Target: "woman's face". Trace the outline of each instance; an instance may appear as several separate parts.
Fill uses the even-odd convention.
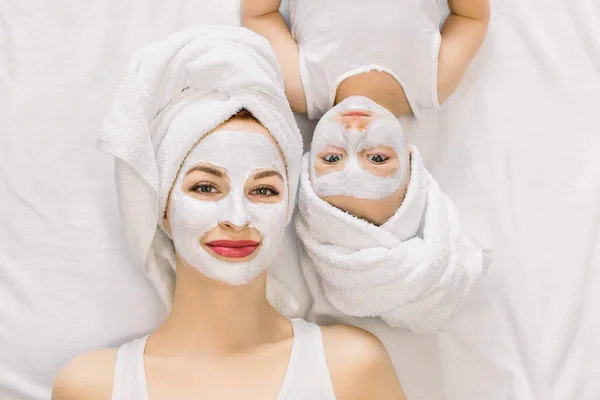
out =
[[[285,163],[277,145],[262,125],[254,121],[233,119],[203,138],[187,156],[172,190],[167,215],[166,226],[170,230],[178,257],[210,278],[234,285],[244,284],[251,281],[268,267],[276,256],[288,217],[289,194]]]

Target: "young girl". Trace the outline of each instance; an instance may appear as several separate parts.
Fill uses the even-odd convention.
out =
[[[132,244],[139,243],[147,228],[156,232],[145,262],[151,278],[156,278],[156,256],[171,259],[176,273],[172,307],[164,324],[155,332],[114,349],[98,350],[79,357],[67,364],[56,379],[53,395],[54,400],[85,399],[255,399],[293,400],[314,399],[401,399],[405,398],[385,349],[374,336],[356,328],[337,326],[322,328],[299,319],[287,319],[267,301],[267,268],[271,266],[280,249],[283,234],[293,212],[302,149],[300,136],[279,80],[275,63],[262,39],[243,28],[214,28],[175,35],[166,41],[146,47],[131,64],[130,94],[116,98],[109,131],[100,141],[100,147],[117,156],[117,173],[122,203],[134,198],[133,204],[121,204],[126,226],[136,230]],[[144,217],[138,224],[130,225],[132,213]]]
[[[400,124],[394,118],[411,112],[420,119],[430,110],[438,108],[456,89],[467,67],[479,49],[487,30],[489,15],[489,0],[450,0],[449,4],[451,13],[439,30],[442,19],[437,0],[376,0],[367,2],[356,0],[290,0],[291,33],[278,10],[281,1],[243,0],[242,5],[242,23],[268,39],[273,47],[284,72],[286,93],[294,111],[307,113],[310,119],[320,119],[315,131],[311,153],[311,181],[318,195],[331,204],[353,215],[378,224],[385,222],[398,209],[405,195],[409,177],[410,153]],[[344,175],[332,186],[317,179],[328,174],[334,170],[344,170]],[[355,131],[355,135],[343,135],[343,131]],[[385,182],[379,178],[393,178]]]

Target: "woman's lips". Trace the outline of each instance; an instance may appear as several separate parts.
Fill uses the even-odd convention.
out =
[[[260,243],[255,241],[247,240],[218,240],[206,243],[206,245],[210,247],[212,251],[218,254],[228,258],[243,258],[248,256],[255,252],[260,245]]]

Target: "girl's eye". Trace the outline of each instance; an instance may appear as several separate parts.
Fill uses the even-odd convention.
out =
[[[199,183],[201,184],[194,185],[191,189],[191,190],[201,194],[210,194],[219,193],[218,189],[213,185],[208,183]]]
[[[372,154],[374,155],[369,155],[367,156],[370,161],[374,163],[382,163],[388,160],[388,158],[384,156],[377,154]]]
[[[279,192],[274,188],[270,186],[261,186],[256,188],[250,193],[259,196],[275,196],[279,195]]]
[[[329,154],[324,157],[323,158],[324,161],[328,163],[334,164],[338,162],[342,159],[342,155],[336,154]]]

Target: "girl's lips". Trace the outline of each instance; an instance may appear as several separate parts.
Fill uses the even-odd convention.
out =
[[[256,251],[260,244],[259,242],[248,240],[216,240],[205,244],[213,251],[218,254],[228,258],[242,258],[247,257]]]
[[[350,117],[352,116],[357,117],[368,117],[372,115],[369,112],[361,110],[349,110],[341,114],[343,118],[344,117]]]

